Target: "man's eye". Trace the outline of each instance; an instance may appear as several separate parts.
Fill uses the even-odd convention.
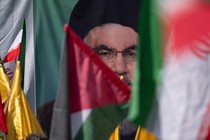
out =
[[[108,52],[103,52],[98,54],[101,56],[107,56],[111,54]]]
[[[112,52],[110,51],[105,50],[101,50],[96,53],[100,56],[108,56],[112,55]]]
[[[132,50],[134,51],[128,51],[126,54],[127,56],[132,57],[136,57],[136,51]]]

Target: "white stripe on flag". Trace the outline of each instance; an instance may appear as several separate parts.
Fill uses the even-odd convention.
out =
[[[71,127],[72,139],[74,139],[80,128],[90,114],[92,109],[85,109],[87,110],[82,110],[82,111],[71,114]]]
[[[210,55],[206,56],[205,60],[197,57],[194,53],[190,52],[186,52],[183,56],[179,58],[175,57],[170,53],[166,59],[166,64],[163,71],[163,81],[162,86],[160,91],[161,93],[160,110],[161,134],[161,138],[165,139],[169,138],[174,140],[185,139],[195,139],[198,135],[206,109],[207,109],[208,103],[210,99]]]
[[[23,30],[22,28],[19,32],[12,45],[9,49],[7,54],[13,50],[14,50],[18,48],[20,43],[21,43],[23,31]]]
[[[21,1],[13,0],[0,0],[0,11],[2,12],[0,16],[0,57],[3,58],[5,57],[15,38],[19,32],[21,28],[21,23],[23,18],[25,18],[26,22],[26,52],[25,65],[24,88],[24,92],[27,96],[27,98],[34,112],[36,109],[36,105],[35,84],[35,72],[34,51],[34,39],[33,14],[33,0],[25,0]],[[1,20],[1,19],[5,19],[6,20]]]

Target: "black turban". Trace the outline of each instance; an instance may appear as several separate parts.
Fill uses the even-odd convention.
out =
[[[72,29],[82,38],[84,38],[87,33],[92,29],[97,26],[107,23],[116,23],[120,24],[124,26],[130,27],[137,31],[138,15],[139,15],[140,5],[140,0],[79,0],[75,7],[74,8],[70,17],[69,24]]]

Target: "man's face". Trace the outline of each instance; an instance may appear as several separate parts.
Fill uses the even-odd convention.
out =
[[[138,40],[138,36],[137,34],[132,28],[124,26],[117,24],[106,24],[102,26],[99,26],[93,29],[87,34],[86,39],[87,44],[93,48],[94,50],[109,67],[119,76],[123,76],[126,83],[130,84],[129,83],[133,78],[133,72],[135,67],[136,49],[137,44]]]

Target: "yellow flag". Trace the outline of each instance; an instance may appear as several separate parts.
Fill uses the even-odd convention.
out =
[[[136,134],[135,140],[157,140],[157,139],[155,135],[147,131],[147,130],[142,127],[138,127]]]
[[[109,138],[109,140],[119,140],[120,139],[119,136],[119,126],[117,126],[114,131]]]
[[[2,103],[6,100],[8,92],[9,92],[10,88],[8,76],[7,76],[4,68],[3,63],[0,58],[0,92],[2,100]]]
[[[10,140],[26,140],[26,137],[31,134],[34,133],[42,133],[44,134],[35,116],[32,111],[28,102],[21,88],[21,84],[20,67],[20,63],[21,62],[17,61],[16,69],[10,94],[10,96],[8,102],[8,108],[6,116],[7,120],[7,124],[8,132],[7,139]]]
[[[135,140],[157,140],[157,139],[154,134],[153,134],[149,132],[145,129],[141,127],[138,127],[135,138]],[[117,127],[116,128],[109,138],[109,140],[120,140],[119,135],[119,126]]]

